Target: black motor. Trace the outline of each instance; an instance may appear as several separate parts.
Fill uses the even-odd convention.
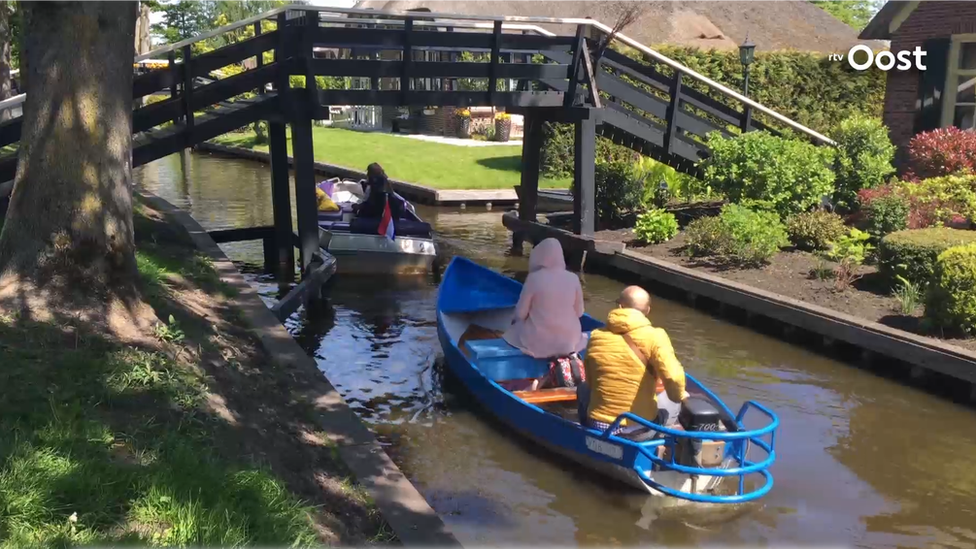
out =
[[[687,431],[719,431],[721,420],[719,411],[710,401],[697,397],[691,397],[682,402],[679,413],[678,420],[682,427]]]
[[[719,410],[709,401],[699,397],[690,397],[683,402],[678,417],[678,421],[685,431],[694,432],[719,432],[723,430],[721,418]],[[725,447],[724,441],[686,439],[681,439],[678,445],[677,461],[682,465],[698,467],[717,467],[724,461]]]

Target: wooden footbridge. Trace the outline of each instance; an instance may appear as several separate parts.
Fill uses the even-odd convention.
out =
[[[580,235],[594,231],[594,185],[595,143],[597,134],[695,175],[695,163],[708,153],[703,138],[712,130],[730,134],[757,129],[794,132],[821,145],[831,140],[618,33],[614,45],[640,53],[641,62],[610,48],[598,61],[592,58],[595,45],[612,30],[595,20],[524,17],[498,17],[287,6],[145,54],[135,60],[168,58],[168,66],[135,75],[132,95],[136,100],[168,91],[168,97],[133,110],[133,163],[137,167],[257,121],[268,120],[272,166],[274,225],[214,233],[218,241],[261,239],[273,243],[279,274],[292,278],[295,246],[299,248],[303,271],[319,248],[313,164],[312,120],[328,118],[331,105],[434,106],[494,106],[525,115],[525,136],[523,140],[520,218],[535,220],[543,121],[575,123],[574,229]],[[193,55],[192,44],[218,35],[237,36],[252,28],[254,35],[205,54]],[[369,79],[369,90],[319,89],[315,76]],[[292,228],[286,126],[292,134],[298,226],[296,234]],[[15,153],[0,157],[0,196],[9,192],[18,161]],[[0,148],[16,144],[21,137],[21,117],[0,124]],[[214,71],[246,61],[248,69],[232,76],[214,79]],[[559,35],[545,29],[546,25],[576,25],[575,35]],[[0,109],[16,107],[26,99],[24,94],[0,103]],[[328,59],[314,56],[322,47],[338,53]],[[292,87],[291,76],[304,76],[305,87]],[[471,62],[464,52],[482,55],[487,61]]]

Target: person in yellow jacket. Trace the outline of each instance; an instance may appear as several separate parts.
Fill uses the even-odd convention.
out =
[[[336,212],[340,209],[336,203],[331,199],[325,191],[320,188],[316,187],[317,207],[319,212]]]
[[[669,338],[663,329],[652,326],[648,318],[651,307],[650,295],[637,285],[624,288],[617,301],[618,307],[609,312],[606,327],[591,331],[584,362],[588,389],[580,388],[580,419],[584,425],[601,430],[606,430],[620,414],[628,411],[660,425],[667,424],[667,411],[659,411],[657,399],[660,384],[670,400],[677,403],[687,398],[684,369],[676,357]],[[647,430],[639,426],[630,425],[624,420],[614,434],[626,435]]]

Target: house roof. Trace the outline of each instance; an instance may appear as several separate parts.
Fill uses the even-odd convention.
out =
[[[733,1],[647,1],[645,10],[637,22],[622,31],[627,35],[647,45],[667,44],[724,50],[735,49],[748,35],[759,51],[792,50],[824,52],[845,52],[855,44],[864,43],[875,49],[883,46],[879,43],[865,42],[859,39],[855,30],[808,1],[757,2],[737,0]],[[454,13],[468,15],[507,15],[574,18],[591,17],[611,27],[616,21],[615,2],[578,1],[574,0],[549,2],[501,0],[465,1],[416,0],[362,0],[355,4],[357,8],[385,11],[402,11],[426,6],[436,13]],[[572,34],[575,30],[563,25],[540,25],[560,34]]]
[[[889,0],[877,13],[859,35],[860,39],[883,40],[890,40],[892,32],[897,28],[898,24],[918,5],[918,1],[894,0]],[[896,25],[892,28],[893,21]]]

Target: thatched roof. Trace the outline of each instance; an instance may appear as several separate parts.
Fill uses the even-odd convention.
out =
[[[622,32],[646,45],[668,44],[693,46],[705,49],[735,49],[748,35],[759,51],[792,49],[801,51],[844,52],[857,43],[865,43],[873,48],[880,48],[883,44],[859,40],[855,30],[809,2],[802,1],[651,1],[638,21]],[[521,1],[361,0],[355,7],[385,11],[403,11],[424,6],[437,13],[454,13],[470,15],[512,15],[575,18],[591,17],[609,26],[613,25],[616,19],[609,2],[587,1]],[[574,30],[565,28],[549,28],[561,34],[571,34]]]

